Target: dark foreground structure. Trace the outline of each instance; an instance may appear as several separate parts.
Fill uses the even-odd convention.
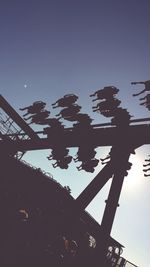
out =
[[[112,97],[111,101],[104,101],[96,106],[105,117],[113,117],[111,123],[107,123],[94,125],[91,124],[92,119],[86,114],[76,113],[81,107],[72,104],[67,108],[63,109],[59,114],[70,121],[78,121],[70,128],[65,128],[59,120],[55,118],[47,118],[50,112],[45,111],[40,107],[46,104],[40,101],[35,102],[32,106],[26,107],[20,110],[27,110],[23,117],[32,113],[35,107],[41,110],[30,116],[26,119],[22,118],[2,96],[0,96],[0,199],[1,210],[0,231],[0,242],[1,246],[0,255],[0,266],[5,267],[78,267],[82,266],[91,267],[137,267],[122,257],[123,247],[120,243],[111,237],[111,231],[123,184],[124,178],[128,175],[128,171],[132,165],[129,161],[130,154],[136,154],[135,149],[146,144],[150,144],[150,127],[149,123],[150,118],[145,118],[134,120],[130,120],[131,116],[126,110],[118,107],[119,103]],[[33,167],[21,160],[22,157],[26,151],[49,149],[53,152],[47,157],[56,161],[52,166],[67,169],[72,157],[67,154],[70,147],[78,147],[78,154],[74,161],[81,161],[81,164],[77,170],[84,170],[92,173],[99,162],[95,157],[95,149],[103,146],[111,146],[110,154],[104,159],[101,159],[105,165],[86,188],[81,193],[75,200],[71,195],[68,187],[63,187],[53,179],[51,175],[42,171],[41,169]],[[86,208],[97,194],[105,185],[110,178],[111,184],[102,220],[100,226],[85,210]],[[36,133],[29,125],[33,123],[49,126]],[[104,91],[96,92],[97,96],[101,99],[101,93],[108,93],[108,88],[114,91],[114,87],[106,87]],[[69,98],[74,100],[74,95],[67,95],[59,105],[63,106]],[[29,124],[25,123],[28,119],[32,119]],[[108,103],[112,105],[110,110]],[[4,111],[4,117],[1,116]],[[143,171],[149,171],[149,168]],[[149,163],[144,166],[149,166]]]
[[[1,210],[1,226],[0,230],[1,240],[1,251],[0,266],[23,267],[27,266],[31,267],[35,266],[39,267],[58,266],[64,266],[68,267],[75,266],[102,266],[100,258],[100,249],[103,238],[100,225],[86,212],[82,212],[72,221],[69,215],[68,210],[74,206],[74,200],[66,188],[64,188],[51,177],[45,174],[39,169],[33,168],[22,161],[9,157],[2,156],[1,161],[0,196]],[[123,246],[110,236],[108,250],[106,255],[108,267],[115,266],[119,267],[128,266],[135,266],[129,264],[125,259],[120,256]]]

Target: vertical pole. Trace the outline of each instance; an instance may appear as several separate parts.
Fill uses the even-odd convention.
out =
[[[123,184],[126,169],[124,164],[128,162],[128,157],[129,159],[130,154],[126,155],[124,155],[123,160],[121,157],[118,161],[118,169],[115,168],[114,176],[112,180],[112,182],[109,193],[108,198],[106,202],[106,206],[104,212],[101,224],[102,233],[103,239],[103,243],[101,249],[101,256],[104,266],[107,266],[106,259],[107,261],[106,256],[109,243],[109,240],[113,224],[116,212],[118,205],[119,200]]]
[[[110,189],[108,198],[106,201],[106,205],[103,216],[101,224],[102,231],[109,236],[111,233],[112,226],[114,221],[114,219],[118,205],[118,203],[121,191],[123,184],[124,179],[124,175],[118,174],[120,173],[116,171],[112,180],[111,188]]]

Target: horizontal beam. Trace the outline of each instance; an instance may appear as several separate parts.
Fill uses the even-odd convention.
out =
[[[116,127],[110,122],[106,123],[96,124],[91,124],[92,129],[93,128],[97,128],[110,126]],[[130,126],[132,123],[143,122],[149,122],[150,120],[150,118],[140,118],[138,119],[130,120],[129,122]],[[37,131],[34,133],[39,134],[44,134],[44,133],[43,129],[42,131]],[[23,133],[18,133],[17,136],[24,136],[27,134]],[[6,135],[11,137],[16,136],[16,134],[6,134]],[[68,128],[63,128],[67,130],[72,130],[72,127]]]
[[[138,119],[133,119],[129,121],[130,124],[135,123],[145,122],[149,122],[150,120],[150,118],[140,118]],[[112,123],[110,122],[106,123],[96,124],[91,125],[95,128],[96,127],[113,126],[112,125]]]
[[[36,150],[47,149],[51,148],[52,150],[55,146],[59,146],[63,145],[67,147],[92,146],[96,147],[105,146],[112,146],[122,144],[133,147],[138,147],[145,144],[150,144],[150,125],[143,124],[141,125],[134,125],[123,128],[112,127],[92,129],[89,131],[83,130],[77,130],[73,128],[70,130],[65,129],[65,131],[52,131],[50,127],[49,130],[48,137],[39,139],[25,140],[14,140],[10,142],[9,140],[0,140],[0,151],[23,151]]]

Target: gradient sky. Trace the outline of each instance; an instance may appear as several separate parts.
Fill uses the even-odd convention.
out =
[[[47,109],[51,109],[51,104],[66,93],[75,93],[79,95],[79,102],[82,106],[82,112],[87,112],[95,119],[93,123],[108,121],[100,115],[92,113],[90,94],[99,88],[109,85],[117,86],[120,90],[118,95],[122,103],[122,107],[127,108],[135,118],[149,117],[148,111],[143,107],[139,105],[138,97],[133,98],[132,93],[141,90],[142,86],[131,87],[131,81],[146,80],[150,79],[150,2],[146,0],[128,0],[124,1],[118,0],[48,0],[27,1],[23,0],[1,0],[0,6],[0,92],[19,113],[19,108],[28,105],[37,100],[47,101]],[[149,146],[144,146],[136,151],[136,155],[132,156],[133,167],[126,178],[113,228],[112,236],[125,246],[123,256],[140,267],[150,267],[150,249],[150,210],[149,206],[150,200],[150,179],[143,178],[142,165],[149,152]],[[24,159],[48,171],[63,185],[69,185],[75,198],[101,169],[100,165],[93,174],[78,171],[73,163],[68,170],[53,169],[46,157],[51,151],[26,153]],[[109,187],[109,183],[97,196],[88,208],[91,214],[100,222]],[[108,149],[98,148],[97,158],[107,155]]]

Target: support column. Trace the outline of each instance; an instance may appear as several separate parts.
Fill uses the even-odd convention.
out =
[[[104,212],[102,220],[101,225],[103,240],[102,248],[100,248],[101,252],[101,256],[104,266],[107,266],[106,259],[107,250],[109,245],[109,241],[108,243],[110,237],[113,224],[116,212],[118,205],[119,200],[123,184],[125,174],[126,170],[125,164],[128,162],[128,157],[129,159],[130,154],[126,155],[124,155],[124,158],[118,160],[118,170],[116,167],[115,170],[110,189],[108,198],[106,202],[106,206]]]

